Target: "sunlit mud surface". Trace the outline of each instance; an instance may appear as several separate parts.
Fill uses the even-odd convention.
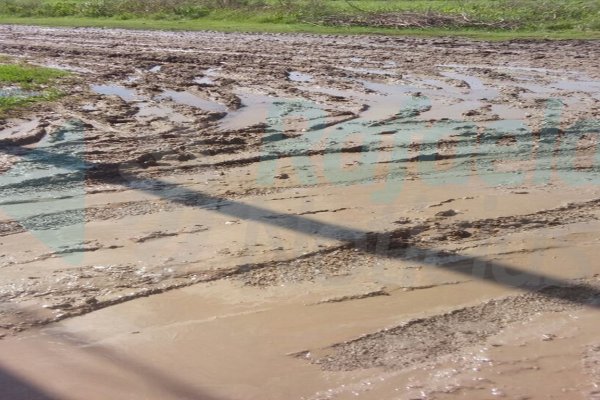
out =
[[[455,39],[158,32],[1,26],[0,54],[72,72],[60,101],[17,112],[0,121],[0,379],[3,396],[12,399],[489,399],[600,399],[599,289],[600,197],[600,79],[598,42],[483,42]]]

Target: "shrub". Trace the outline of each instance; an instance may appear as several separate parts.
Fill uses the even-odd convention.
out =
[[[77,5],[72,2],[68,2],[61,1],[54,3],[45,3],[41,5],[38,9],[37,13],[44,16],[59,17],[73,15],[77,13]]]
[[[80,3],[78,7],[78,14],[88,17],[109,17],[115,15],[116,13],[115,1],[109,0],[85,0]]]

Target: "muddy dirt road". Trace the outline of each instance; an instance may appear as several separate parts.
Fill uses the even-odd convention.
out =
[[[600,42],[485,42],[457,39],[157,32],[0,26],[0,54],[73,72],[63,83],[66,96],[54,104],[39,105],[0,121],[0,335],[0,383],[9,399],[450,399],[457,398],[588,399],[600,396],[599,289],[600,197],[598,153],[600,129]]]

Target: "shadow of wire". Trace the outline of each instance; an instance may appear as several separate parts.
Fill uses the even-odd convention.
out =
[[[254,221],[298,232],[342,241],[373,255],[386,258],[403,258],[404,254],[388,247],[391,232],[373,232],[346,227],[342,225],[314,220],[303,216],[277,213],[265,208],[215,196],[175,185],[159,179],[143,179],[144,185],[139,184],[134,175],[123,177],[119,164],[93,164],[85,166],[87,175],[98,181],[117,183],[128,189],[142,191],[185,206],[210,208],[216,212],[238,219]],[[549,286],[573,286],[572,282],[530,271],[526,271],[506,264],[491,261],[477,257],[465,257],[459,262],[443,264],[431,262],[432,256],[444,253],[434,248],[417,248],[421,255],[419,261],[434,268],[449,269],[470,277],[510,287],[533,291]],[[17,154],[22,157],[31,157],[37,162],[63,168],[81,165],[81,158],[67,154],[56,154],[43,149],[29,149],[22,146],[8,146],[0,141],[0,149],[9,154]],[[573,302],[578,302],[570,296],[565,297],[559,292],[550,292],[546,295]],[[584,284],[577,284],[589,292],[593,292],[600,297],[600,291],[595,287]],[[175,189],[176,194],[161,195],[161,191]],[[75,174],[74,179],[81,179],[80,174]]]
[[[0,400],[58,400],[58,398],[48,394],[36,387],[32,383],[27,382],[23,379],[16,376],[5,369],[0,367]]]

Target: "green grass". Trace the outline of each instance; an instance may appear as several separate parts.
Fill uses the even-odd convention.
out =
[[[436,28],[417,29],[419,28],[398,29],[363,27],[337,27],[316,25],[305,23],[283,23],[248,19],[244,21],[208,18],[175,20],[169,19],[160,20],[145,18],[122,19],[116,18],[58,17],[26,17],[0,16],[0,24],[26,24],[44,26],[84,27],[138,29],[159,30],[211,30],[229,32],[261,32],[286,33],[348,34],[405,35],[430,37],[445,36],[457,36],[485,40],[536,39],[600,39],[600,31],[552,30],[499,30]]]
[[[66,72],[54,69],[24,64],[0,64],[0,83],[18,84],[23,88],[29,88],[41,85],[47,84],[59,77],[65,76]]]
[[[0,0],[0,23],[33,24],[59,26],[80,26],[115,27],[139,29],[199,30],[206,29],[226,31],[301,32],[355,34],[456,35],[486,39],[537,38],[567,39],[572,38],[595,39],[600,38],[600,0],[595,0]],[[396,12],[434,13],[453,16],[463,20],[492,24],[504,23],[510,25],[510,29],[469,28],[451,26],[416,29],[387,29],[365,26],[341,27],[331,25],[328,18],[335,16],[367,15]]]
[[[2,93],[0,96],[0,112],[36,102],[53,100],[61,96],[61,92],[53,86],[59,78],[67,75],[66,72],[54,69],[24,64],[0,64],[0,89],[10,88],[24,91],[21,93]]]

